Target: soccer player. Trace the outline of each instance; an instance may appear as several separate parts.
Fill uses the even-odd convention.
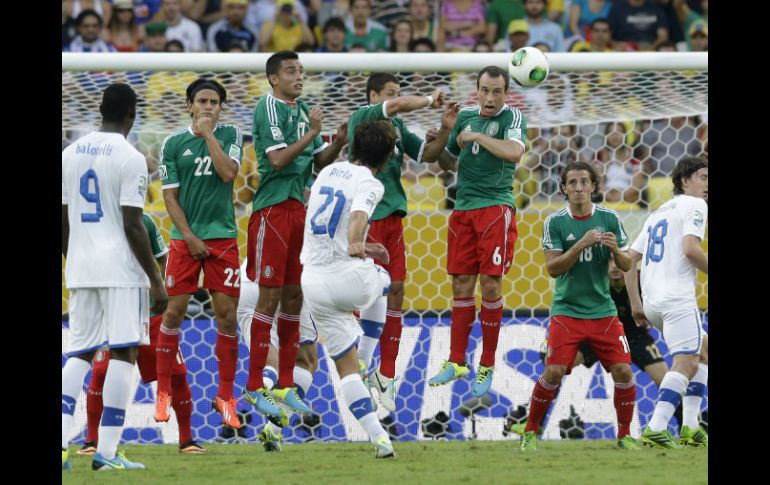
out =
[[[185,454],[202,454],[206,452],[192,437],[191,425],[192,403],[192,395],[187,379],[187,370],[180,351],[178,352],[173,366],[171,386],[172,407],[174,408],[179,430],[179,452]],[[102,394],[104,381],[110,358],[110,351],[102,349],[97,352],[93,361],[92,375],[87,393],[87,411],[88,429],[86,441],[77,455],[92,455],[96,452],[99,423],[103,410]],[[163,315],[150,313],[150,346],[139,346],[137,362],[143,382],[147,384],[156,380],[156,353],[155,348]],[[145,212],[142,219],[149,236],[152,252],[159,266],[161,277],[164,278],[168,249],[152,217]]]
[[[303,229],[305,220],[304,187],[313,170],[312,161],[318,169],[334,161],[347,140],[347,130],[344,124],[339,127],[336,138],[331,145],[324,143],[321,137],[323,113],[319,107],[310,108],[298,97],[302,94],[304,70],[296,52],[280,51],[270,56],[266,63],[266,74],[274,91],[259,99],[255,111],[252,131],[261,180],[254,197],[248,228],[247,277],[259,284],[259,296],[252,322],[248,381],[243,396],[261,413],[280,418],[280,409],[273,400],[274,395],[294,411],[303,414],[311,411],[298,395],[293,372],[299,347],[300,310],[303,302],[300,280],[302,267],[298,259],[303,242]],[[280,346],[278,383],[270,393],[264,385],[262,374],[269,350],[270,332],[275,318]],[[281,312],[275,317],[280,302]]]
[[[122,432],[138,344],[148,344],[149,311],[163,312],[168,302],[161,275],[154,261],[142,215],[148,180],[145,157],[125,140],[136,118],[136,93],[127,84],[112,84],[104,90],[100,109],[103,119],[100,129],[82,137],[62,151],[62,252],[66,259],[65,277],[70,294],[70,342],[68,358],[62,370],[62,470],[71,470],[67,447],[76,402],[96,351],[107,343],[112,353],[104,384],[104,411],[99,432],[99,443],[91,465],[94,470],[119,470],[145,468],[143,464],[130,461],[116,449]],[[153,302],[150,309],[148,295]]]
[[[362,330],[351,311],[360,311],[362,321],[383,318],[386,311],[388,290],[390,278],[386,271],[374,263],[372,258],[376,257],[388,262],[387,252],[381,244],[366,242],[366,232],[369,220],[383,196],[385,188],[374,176],[386,165],[396,141],[392,123],[385,121],[371,121],[360,124],[354,133],[352,161],[336,163],[323,169],[312,186],[301,256],[303,267],[301,283],[306,305],[316,324],[328,352],[335,363],[341,382],[341,392],[351,412],[367,433],[376,450],[375,458],[395,457],[395,453],[387,432],[383,428],[374,410],[373,402],[359,372],[357,346]]]
[[[367,106],[357,109],[348,122],[347,133],[354,133],[357,126],[364,122],[374,120],[388,120],[393,124],[396,136],[396,145],[391,158],[383,169],[377,173],[377,179],[385,186],[385,194],[373,214],[367,241],[384,244],[388,252],[391,262],[387,264],[379,260],[374,261],[390,273],[391,283],[385,322],[361,321],[364,333],[359,344],[358,352],[364,365],[368,369],[378,340],[381,348],[381,360],[380,369],[374,372],[370,381],[377,386],[382,405],[390,411],[395,411],[396,382],[395,375],[395,366],[402,330],[402,311],[406,270],[406,259],[402,219],[406,216],[407,204],[405,192],[400,179],[405,154],[418,162],[435,162],[443,151],[457,116],[459,105],[455,103],[450,104],[443,113],[440,130],[434,139],[427,143],[411,132],[397,114],[409,112],[425,107],[437,108],[443,104],[444,93],[437,87],[431,96],[400,96],[400,86],[397,78],[391,73],[374,73],[367,80]],[[352,157],[352,145],[347,151]]]
[[[492,383],[496,351],[503,309],[502,288],[502,277],[509,271],[513,256],[513,249],[517,236],[514,199],[512,192],[514,170],[524,152],[527,135],[526,120],[518,109],[505,104],[504,100],[509,87],[509,73],[496,66],[487,66],[478,73],[477,82],[478,105],[461,109],[445,150],[439,161],[443,169],[454,169],[459,162],[457,200],[449,221],[447,271],[452,277],[453,303],[451,322],[450,357],[442,366],[440,372],[429,381],[431,386],[438,386],[468,375],[470,371],[465,355],[476,312],[474,295],[477,279],[480,284],[482,296],[480,316],[483,339],[483,351],[477,373],[471,389],[473,397],[481,397],[487,393]]]
[[[236,401],[233,397],[233,385],[238,358],[237,323],[235,313],[239,291],[239,255],[237,241],[237,230],[232,199],[233,183],[239,169],[242,155],[242,135],[239,126],[217,122],[228,95],[222,85],[212,79],[198,78],[186,88],[186,103],[191,119],[190,126],[166,138],[161,145],[159,167],[165,204],[173,223],[166,276],[166,286],[170,296],[168,308],[164,315],[156,347],[158,384],[154,419],[159,422],[169,421],[172,398],[172,376],[179,345],[179,330],[186,313],[190,296],[197,291],[200,272],[204,271],[203,286],[210,291],[218,326],[215,350],[219,374],[219,388],[211,406],[222,415],[223,422],[234,428],[240,428],[241,424],[235,409]]]
[[[598,177],[592,166],[584,162],[569,163],[562,173],[560,188],[568,202],[566,207],[550,215],[543,224],[543,246],[548,274],[556,279],[550,322],[545,370],[533,389],[529,418],[522,437],[521,446],[522,451],[535,450],[540,423],[555,396],[563,376],[570,373],[580,344],[586,340],[615,382],[614,402],[618,423],[618,447],[625,449],[640,449],[640,445],[630,436],[630,425],[633,415],[636,391],[628,343],[611,296],[607,277],[609,260],[613,259],[618,268],[626,272],[631,265],[627,252],[627,237],[616,212],[591,202],[592,195],[599,189]]]
[[[625,278],[631,300],[632,314],[639,325],[653,324],[663,329],[663,336],[673,357],[672,367],[664,376],[652,418],[641,434],[643,443],[652,447],[665,448],[681,448],[666,428],[678,404],[682,401],[684,422],[680,434],[681,441],[696,446],[708,446],[708,436],[697,420],[707,381],[708,370],[707,361],[701,362],[701,353],[705,338],[700,319],[695,290],[697,270],[708,274],[708,257],[700,246],[704,238],[708,212],[708,161],[694,157],[685,157],[678,162],[672,173],[674,197],[648,216],[641,231],[631,247],[630,254],[633,269],[642,260],[640,281],[644,304],[639,299],[635,271],[626,273]]]

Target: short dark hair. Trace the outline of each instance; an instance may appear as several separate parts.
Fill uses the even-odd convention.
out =
[[[590,25],[592,31],[597,23],[605,23],[611,32],[611,27],[610,23],[608,19],[603,17],[601,17],[593,20]]]
[[[296,52],[287,50],[283,50],[275,53],[270,56],[266,62],[266,75],[268,79],[268,82],[272,85],[269,79],[270,75],[278,75],[281,65],[282,61],[287,60],[297,60],[300,58]]]
[[[353,8],[352,7],[357,0],[350,0],[349,3],[349,7]],[[371,0],[365,0],[371,9],[372,2],[371,4]]]
[[[672,173],[673,191],[674,195],[680,195],[684,193],[683,184],[683,180],[689,178],[694,173],[703,168],[708,168],[708,161],[702,158],[696,157],[684,157],[677,163]]]
[[[379,94],[384,88],[387,83],[392,82],[398,85],[399,82],[395,75],[388,73],[375,73],[370,75],[367,81],[366,90],[366,95],[367,103],[371,102],[370,101],[370,94],[372,90],[373,90]]]
[[[569,162],[561,173],[560,190],[566,199],[567,197],[565,189],[567,182],[568,173],[571,171],[577,171],[584,170],[588,172],[592,183],[594,184],[594,190],[591,194],[592,198],[599,190],[599,177],[592,165],[586,162],[581,161]]]
[[[122,122],[126,117],[134,118],[136,114],[137,95],[133,89],[128,84],[120,83],[112,83],[103,91],[102,100],[99,109],[104,122]]]
[[[510,78],[508,72],[498,66],[486,66],[478,73],[477,80],[477,90],[480,86],[480,80],[483,74],[488,74],[492,78],[503,77],[505,82],[505,90],[508,91],[509,87]]]
[[[104,25],[103,24],[103,19],[95,10],[91,9],[86,9],[81,11],[79,15],[76,17],[75,22],[76,27],[80,27],[80,26],[87,17],[91,16],[96,17],[100,26]]]
[[[348,31],[347,30],[344,21],[339,17],[331,17],[326,21],[321,32],[325,34],[330,28],[335,28],[344,32]]]
[[[195,96],[200,90],[209,89],[216,91],[220,98],[220,104],[223,104],[227,102],[226,98],[227,94],[225,88],[218,82],[212,79],[201,77],[191,83],[186,90],[186,101],[191,104],[194,102]]]
[[[392,123],[384,120],[376,120],[362,123],[357,126],[352,144],[352,160],[359,161],[361,165],[377,169],[381,169],[390,157],[395,146],[396,138]]]
[[[409,50],[414,51],[418,45],[425,45],[429,47],[432,52],[436,52],[436,47],[434,42],[430,38],[426,37],[422,37],[411,40],[409,44]]]

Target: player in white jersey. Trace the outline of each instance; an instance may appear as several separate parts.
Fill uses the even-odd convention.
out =
[[[303,400],[313,380],[313,375],[318,366],[317,346],[318,332],[306,307],[303,305],[299,316],[300,320],[299,341],[300,348],[298,352],[294,369],[294,379],[299,397]],[[255,309],[259,296],[259,285],[249,279],[246,273],[247,260],[241,264],[241,279],[240,294],[236,313],[241,332],[241,336],[249,351],[251,347],[251,327]],[[288,425],[288,416],[283,409],[280,419],[266,414],[268,422],[258,436],[266,451],[281,451],[281,442],[283,438],[280,428]],[[263,374],[263,381],[266,389],[270,390],[278,381],[277,367],[280,347],[277,326],[273,323],[270,335],[270,348]]]
[[[683,424],[680,434],[680,442],[696,446],[708,446],[708,435],[698,424],[697,418],[707,382],[708,362],[700,362],[702,352],[707,345],[701,323],[696,296],[697,270],[708,273],[708,258],[700,245],[704,238],[708,212],[708,161],[699,158],[685,157],[678,162],[672,174],[674,197],[650,214],[630,251],[633,271],[624,274],[633,314],[638,326],[662,326],[663,335],[673,359],[673,365],[661,381],[659,397],[652,418],[641,435],[645,445],[664,448],[681,448],[666,427],[681,400],[683,406]],[[638,295],[635,268],[640,259],[643,306]]]
[[[386,120],[361,123],[356,129],[352,144],[352,161],[334,163],[322,169],[311,189],[300,260],[303,265],[301,281],[304,301],[329,353],[334,361],[341,380],[341,391],[350,410],[367,433],[376,450],[377,458],[395,457],[395,453],[389,438],[375,414],[372,399],[359,374],[357,345],[362,333],[361,327],[351,312],[357,310],[361,312],[361,320],[384,322],[390,278],[384,269],[374,264],[373,257],[389,262],[387,251],[382,244],[365,244],[368,222],[384,193],[384,186],[374,177],[390,157],[396,139],[392,124]]]
[[[103,118],[100,130],[81,137],[62,152],[62,252],[66,259],[65,278],[69,290],[70,340],[68,359],[62,370],[62,469],[71,470],[67,449],[75,405],[95,352],[105,344],[109,346],[112,358],[106,374],[103,391],[103,411],[97,450],[92,463],[93,470],[113,470],[145,468],[142,464],[129,461],[117,449],[123,427],[138,346],[149,344],[149,315],[148,286],[154,312],[164,312],[168,298],[151,250],[149,238],[143,222],[143,209],[148,180],[145,157],[125,140],[135,120],[137,96],[127,84],[112,84],[105,89],[100,107]]]

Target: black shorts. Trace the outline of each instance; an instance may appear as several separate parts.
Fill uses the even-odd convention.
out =
[[[642,370],[647,366],[655,363],[665,361],[653,339],[647,332],[642,332],[628,338],[629,350],[630,350],[632,363]],[[587,342],[582,342],[579,347],[579,351],[584,355],[584,364],[587,368],[593,366],[598,360],[594,353]]]

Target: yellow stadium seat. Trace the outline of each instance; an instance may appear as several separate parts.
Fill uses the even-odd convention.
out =
[[[672,197],[673,193],[673,186],[671,177],[652,177],[648,179],[647,198],[648,206],[650,210],[655,210]]]

